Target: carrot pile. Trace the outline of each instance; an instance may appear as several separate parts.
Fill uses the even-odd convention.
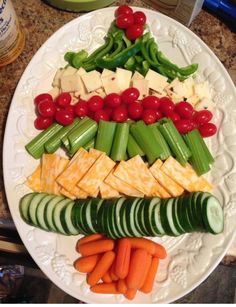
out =
[[[109,239],[101,234],[91,234],[93,235],[86,236],[77,241],[76,251],[82,255],[74,263],[75,269],[83,273],[87,273],[87,282],[90,286],[91,291],[95,293],[110,294],[123,294],[128,300],[133,300],[138,290],[144,293],[150,293],[152,290],[159,263],[159,259],[164,259],[166,256],[166,251],[163,246],[159,244],[144,238],[124,238],[117,240]]]

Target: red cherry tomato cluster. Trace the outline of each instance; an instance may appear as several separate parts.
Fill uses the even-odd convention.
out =
[[[146,22],[146,16],[143,12],[139,11],[133,12],[132,8],[126,5],[122,5],[117,9],[116,14],[116,24],[118,28],[123,29],[125,30],[127,38],[132,41],[143,35],[144,30],[144,26]]]
[[[38,115],[35,121],[35,127],[40,130],[46,129],[55,121],[64,126],[71,124],[76,116],[81,118],[87,116],[98,122],[101,120],[112,120],[116,122],[121,123],[131,119],[136,121],[141,119],[147,124],[152,124],[164,117],[170,118],[174,123],[177,129],[181,134],[185,134],[197,127],[203,137],[208,137],[214,135],[217,130],[216,126],[210,122],[213,116],[209,110],[195,111],[190,103],[184,101],[174,104],[170,98],[166,97],[159,98],[155,96],[147,96],[141,101],[138,100],[140,94],[137,88],[132,87],[123,91],[120,95],[116,93],[112,93],[103,98],[97,95],[93,96],[87,101],[80,99],[75,105],[71,106],[71,95],[65,92],[60,94],[54,101],[50,94],[39,94],[34,100]]]

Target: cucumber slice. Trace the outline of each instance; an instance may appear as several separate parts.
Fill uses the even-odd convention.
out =
[[[30,204],[28,208],[28,214],[30,223],[31,223],[35,226],[39,226],[37,219],[36,212],[37,212],[37,208],[40,203],[43,199],[45,197],[49,195],[45,193],[38,193],[40,194],[36,194],[32,199]]]
[[[203,219],[205,227],[207,231],[213,234],[218,234],[223,232],[224,228],[224,217],[223,210],[220,203],[216,197],[212,196],[210,196],[203,201],[202,208]]]
[[[55,196],[53,195],[47,195],[47,196],[43,198],[37,207],[36,211],[36,215],[37,223],[39,226],[41,228],[47,231],[48,231],[51,229],[47,226],[46,221],[45,214],[47,205],[51,200],[55,198]]]
[[[21,198],[19,207],[20,213],[20,214],[22,218],[25,222],[30,223],[29,215],[28,215],[29,213],[28,209],[30,204],[33,197],[39,193],[30,193]]]
[[[178,231],[178,225],[177,228],[175,222],[174,224],[173,212],[173,208],[175,200],[175,198],[171,198],[173,199],[169,199],[165,206],[166,206],[166,215],[169,227],[170,227],[171,231],[174,235],[174,236],[178,236],[183,233],[180,231]]]
[[[141,204],[142,206],[142,199],[143,201],[142,197],[136,206],[135,205],[134,216],[134,220],[135,226],[137,230],[141,235],[141,236],[145,236],[146,235],[142,230],[140,226],[140,224],[138,218],[138,214]]]
[[[84,234],[86,234],[86,232],[83,226],[82,220],[82,216],[81,212],[84,204],[86,201],[87,200],[77,200],[76,199],[75,204],[72,210],[72,223],[75,228],[78,229],[78,232]]]
[[[81,214],[82,214],[82,221],[85,231],[86,229],[87,234],[91,234],[96,232],[93,226],[91,218],[91,213],[92,199],[87,200],[83,206]],[[97,200],[98,199],[94,199],[95,203]]]
[[[145,235],[145,236],[149,236],[148,230],[147,229],[145,225],[144,216],[144,207],[146,204],[145,199],[142,199],[142,200],[137,213],[137,220],[141,229],[142,233],[146,234]]]
[[[123,204],[120,211],[120,216],[121,228],[123,229],[123,233],[124,232],[126,237],[132,237],[133,235],[129,230],[127,226],[126,213],[126,209],[127,211],[130,201],[130,199],[126,199],[123,203]]]
[[[190,223],[187,212],[185,204],[186,200],[185,196],[180,196],[177,203],[177,216],[179,220],[181,226],[184,230],[184,231],[188,233],[193,231],[193,229]]]
[[[144,207],[144,219],[147,231],[148,231],[150,237],[151,236],[155,236],[156,234],[156,230],[155,226],[153,229],[152,224],[152,213],[155,206],[159,203],[160,203],[160,198],[156,197],[157,198],[154,198],[146,200],[146,205]]]
[[[192,227],[194,231],[199,231],[200,229],[197,219],[195,218],[194,211],[194,207],[193,209],[194,205],[193,200],[194,193],[190,193],[190,194],[186,196],[186,208],[189,220]]]
[[[161,202],[160,202],[156,204],[153,209],[151,219],[151,223],[153,230],[156,234],[156,236],[162,236],[166,234],[162,225],[161,220],[160,214]]]
[[[64,207],[66,207],[72,201],[69,199],[65,199],[61,201],[54,207],[53,214],[53,222],[55,227],[57,231],[58,232],[65,235],[69,235],[67,233],[67,229],[63,227],[61,219],[61,213]]]
[[[195,205],[194,209],[195,215],[196,215],[198,220],[198,224],[200,225],[202,231],[204,232],[206,231],[205,226],[203,219],[202,210],[202,205],[205,199],[206,199],[213,195],[207,192],[202,192],[197,196]]]
[[[105,199],[100,199],[96,198],[91,200],[90,215],[91,220],[92,228],[96,234],[98,232],[97,225],[97,214],[100,207],[104,200]]]
[[[120,238],[121,236],[118,229],[117,224],[116,212],[115,214],[117,204],[119,201],[119,199],[113,199],[113,201],[111,205],[109,206],[108,211],[108,221],[109,233],[110,233],[112,238],[115,239]]]
[[[72,235],[78,235],[79,233],[78,229],[73,226],[72,219],[72,211],[75,204],[74,200],[73,202],[72,200],[70,203],[65,206],[61,212],[60,218],[61,220],[62,228],[66,230],[67,234]]]
[[[113,224],[115,228],[117,233],[118,233],[119,237],[124,237],[126,236],[122,227],[121,222],[121,211],[124,201],[125,203],[126,198],[124,197],[120,198],[119,199],[116,203],[115,208],[115,212],[114,217]]]
[[[57,230],[54,225],[53,218],[53,212],[56,205],[61,201],[65,199],[65,197],[61,196],[54,196],[53,199],[51,199],[47,204],[44,213],[45,222],[47,226],[47,228],[51,231],[57,232]]]
[[[172,212],[172,206],[175,199],[173,198],[168,198],[170,199],[166,199],[162,200],[160,212],[161,220],[162,225],[164,230],[167,235],[173,236],[177,236],[180,234],[174,226]]]
[[[138,198],[131,198],[133,199],[128,199],[126,202],[126,208],[125,212],[126,218],[126,223],[128,231],[128,232],[132,234],[132,236],[137,237],[141,237],[142,235],[138,230],[136,227],[135,220],[135,209],[137,205],[140,201],[142,199]]]
[[[178,217],[177,211],[178,205],[178,198],[175,198],[174,203],[173,201],[172,212],[173,218],[173,222],[177,230],[180,234],[184,234],[185,232],[185,231],[182,227]]]

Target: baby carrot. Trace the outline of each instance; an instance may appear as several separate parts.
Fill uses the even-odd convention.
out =
[[[147,256],[147,260],[145,266],[145,271],[142,277],[142,281],[140,283],[140,287],[142,287],[145,281],[151,265],[152,261],[152,257],[149,253]]]
[[[165,248],[161,245],[157,243],[147,239],[143,238],[129,238],[131,244],[131,248],[139,248],[144,249],[149,253],[154,256],[159,258],[162,259],[166,258],[166,252]]]
[[[140,289],[140,291],[146,293],[150,293],[152,290],[154,282],[158,267],[159,263],[159,259],[155,257],[153,257],[151,265],[149,270],[147,276],[143,285]]]
[[[119,279],[117,283],[117,288],[120,293],[125,294],[127,291],[128,290],[127,287],[126,283],[124,279]]]
[[[90,288],[92,292],[96,293],[107,294],[119,294],[121,293],[117,290],[116,283],[112,282],[114,283],[100,283],[95,285]]]
[[[131,244],[128,238],[122,238],[124,239],[120,239],[118,242],[117,254],[115,264],[115,273],[118,278],[123,279],[128,275],[130,260],[131,248]]]
[[[97,263],[100,257],[100,255],[90,255],[92,256],[82,257],[78,258],[74,263],[74,268],[80,272],[85,273],[89,273],[93,270]]]
[[[156,251],[155,252],[154,257],[156,257],[160,259],[165,259],[167,255],[165,248],[161,245],[157,243],[155,243],[156,247]]]
[[[109,271],[111,277],[113,281],[117,281],[119,279],[117,275],[116,277],[115,270],[115,260],[111,267]]]
[[[136,295],[137,291],[137,289],[128,289],[126,293],[124,295],[127,299],[132,300],[133,300]]]
[[[113,250],[115,245],[114,240],[110,239],[101,239],[99,240],[98,240],[82,244],[83,245],[79,245],[78,252],[83,256],[87,256],[102,253]]]
[[[98,240],[104,238],[104,235],[96,233],[97,234],[93,234],[86,236],[85,236],[78,240],[76,246],[76,251],[78,251],[80,245],[82,245],[82,244]]]
[[[89,285],[93,286],[98,283],[98,282],[105,274],[109,269],[113,262],[115,257],[115,253],[113,251],[109,251],[105,253],[104,253],[101,258],[97,263],[97,264],[92,272],[88,275],[87,282]]]
[[[102,280],[104,283],[112,283],[112,279],[109,273],[109,271],[108,271],[103,275]]]
[[[145,268],[147,261],[148,252],[144,249],[137,249],[133,251],[131,255],[130,266],[128,275],[126,279],[127,287],[130,289],[139,289],[141,285],[142,279],[143,281],[143,276],[145,272]]]

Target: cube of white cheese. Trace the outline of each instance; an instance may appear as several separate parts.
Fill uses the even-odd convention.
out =
[[[132,81],[132,85],[133,87],[138,89],[140,94],[139,98],[138,99],[138,100],[142,100],[145,97],[149,95],[149,81],[144,79],[137,79]]]
[[[105,77],[114,73],[112,70],[107,69],[103,69],[101,76],[101,78]]]
[[[69,67],[65,68],[63,72],[61,78],[63,76],[67,76],[74,75],[77,71],[77,69],[71,66],[67,66]]]
[[[153,90],[150,90],[150,95],[155,96],[159,98],[166,97],[168,96],[167,92],[165,90],[161,93],[159,93]]]
[[[215,105],[213,101],[207,98],[203,98],[202,100],[195,105],[195,110],[197,111],[204,110],[208,110],[212,112],[214,109]]]
[[[193,106],[195,106],[199,101],[200,103],[200,99],[199,96],[195,95],[192,96],[188,98],[187,99],[188,102]]]
[[[185,96],[186,98],[190,97],[194,95],[194,81],[192,77],[190,77],[185,80],[183,82],[185,86]]]
[[[55,75],[53,79],[52,85],[53,87],[57,87],[60,88],[60,79],[64,71],[64,70],[65,69],[61,68],[57,70]]]
[[[87,92],[86,88],[85,87],[84,83],[81,77],[84,74],[82,73],[84,72],[80,71],[81,67],[76,73],[76,74],[78,77],[78,89],[75,93],[76,98],[77,97],[83,94],[86,94]],[[87,72],[84,69],[86,75]]]
[[[150,69],[149,69],[144,79],[149,81],[149,88],[150,88],[160,93],[162,93],[164,89],[168,84],[168,81],[167,83],[168,78],[163,76],[156,72]]]
[[[128,88],[130,87],[131,77],[132,77],[132,73],[131,71],[120,68],[117,68],[116,71],[116,73],[120,90],[123,91]]]
[[[87,92],[91,92],[96,90],[102,87],[101,74],[97,71],[93,70],[95,71],[86,72],[88,73],[82,75],[81,77],[84,83],[85,87],[87,91]]]
[[[120,93],[120,89],[119,84],[118,82],[116,73],[113,72],[113,74],[107,76],[102,78],[102,84],[106,94],[115,93]]]
[[[53,100],[57,98],[57,95],[58,97],[60,93],[60,89],[57,87],[53,87],[49,92],[48,90],[48,94],[50,94],[52,96]]]
[[[87,73],[85,69],[81,67],[77,70],[76,74],[77,73],[80,77],[81,76]]]
[[[64,74],[61,78],[61,88],[62,92],[75,92],[80,90],[80,83],[79,85],[80,80],[80,76],[76,74],[72,75],[68,75],[64,76]]]
[[[94,95],[97,95],[101,97],[101,98],[105,98],[106,94],[104,90],[102,89],[104,88],[101,88],[95,91],[96,94]]]
[[[131,81],[135,80],[139,80],[144,79],[144,76],[140,73],[137,71],[135,71],[131,79]]]
[[[194,85],[194,89],[195,95],[199,96],[200,99],[205,98],[211,99],[209,98],[211,98],[211,94],[209,84],[206,80],[205,82],[199,83]]]

